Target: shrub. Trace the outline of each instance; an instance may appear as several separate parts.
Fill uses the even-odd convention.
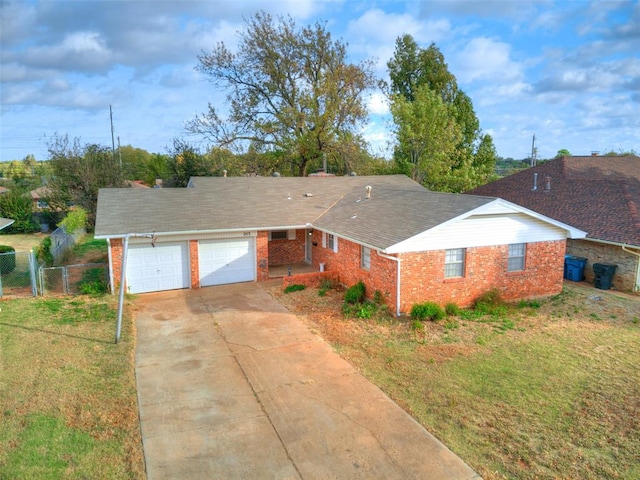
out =
[[[305,290],[306,286],[301,284],[290,284],[292,285],[288,285],[284,290],[284,293],[288,293],[292,292]]]
[[[51,248],[52,242],[50,237],[46,237],[40,243],[36,250],[36,254],[38,261],[47,265],[53,265],[54,261],[54,258],[51,252]]]
[[[363,302],[365,298],[366,289],[364,283],[360,281],[346,290],[344,300],[346,304],[355,304]]]
[[[79,292],[83,294],[96,295],[107,293],[109,288],[108,284],[105,277],[105,273],[103,268],[100,267],[96,268],[92,268],[85,271],[81,280],[78,285]]]
[[[434,302],[423,302],[425,303],[417,304],[413,305],[410,314],[411,318],[415,320],[429,320],[436,321],[441,319],[445,316],[445,312],[439,305]]]
[[[332,279],[328,278],[325,278],[320,281],[319,288],[326,291],[330,290],[334,288],[334,283]]]
[[[373,297],[373,302],[377,305],[381,306],[386,304],[385,301],[384,295],[378,290],[376,290]]]
[[[85,227],[87,222],[87,212],[82,208],[78,207],[73,210],[69,212],[65,218],[58,224],[59,227],[63,227],[67,233],[71,234],[77,230]]]
[[[0,245],[0,273],[5,274],[11,273],[15,268],[16,265],[15,250],[13,247],[9,246]]]
[[[461,310],[459,306],[456,303],[450,302],[445,305],[445,311],[447,315],[452,316],[457,316],[460,314]]]
[[[486,292],[476,299],[474,306],[474,310],[479,314],[498,315],[506,313],[506,304],[502,297],[500,290],[495,288]]]

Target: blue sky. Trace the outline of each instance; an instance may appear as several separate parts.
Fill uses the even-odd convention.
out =
[[[109,105],[113,108],[115,134],[123,144],[165,154],[174,137],[185,137],[184,124],[195,115],[205,111],[209,102],[224,109],[224,96],[194,70],[198,55],[221,41],[233,49],[245,18],[260,10],[276,15],[291,15],[300,27],[323,20],[333,36],[347,42],[350,60],[375,59],[378,78],[387,79],[386,63],[393,54],[395,38],[409,32],[422,47],[433,42],[440,48],[461,89],[470,96],[483,131],[492,135],[500,157],[527,158],[534,133],[539,158],[553,157],[559,149],[568,149],[573,155],[587,155],[592,152],[640,150],[640,1],[428,1],[406,2],[284,0],[278,1],[122,1],[78,0],[56,1],[0,0],[0,101],[0,161],[19,159],[33,153],[39,161],[46,159],[49,139],[56,133],[80,138],[82,143],[111,144]],[[387,153],[393,138],[386,102],[380,92],[372,92],[369,99],[370,121],[363,131],[373,153]]]

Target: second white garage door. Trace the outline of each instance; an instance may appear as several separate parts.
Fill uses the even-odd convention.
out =
[[[255,250],[253,237],[246,238],[213,240],[200,241],[198,254],[199,262],[200,282],[201,286],[209,286],[243,282],[255,280]]]

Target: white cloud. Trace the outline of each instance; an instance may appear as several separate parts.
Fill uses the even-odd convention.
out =
[[[389,106],[388,101],[385,95],[380,92],[374,92],[370,97],[367,106],[368,110],[371,114],[380,115],[387,115],[389,112]]]
[[[461,52],[455,55],[455,63],[457,67],[457,76],[462,83],[470,83],[477,80],[490,80],[494,79],[501,82],[512,81],[521,78],[522,74],[522,67],[510,58],[511,52],[511,48],[509,44],[486,37],[478,37],[469,41]]]
[[[379,72],[386,72],[386,63],[393,56],[396,38],[405,34],[409,34],[421,45],[427,45],[438,41],[450,33],[451,25],[448,20],[443,19],[430,22],[421,22],[410,14],[402,13],[388,13],[378,9],[372,9],[348,23],[346,35],[349,39],[349,51],[377,59],[377,68]]]

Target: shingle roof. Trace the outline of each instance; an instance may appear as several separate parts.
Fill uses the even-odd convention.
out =
[[[14,220],[0,217],[0,230],[1,230],[9,226],[14,223]]]
[[[472,194],[496,196],[576,227],[587,232],[589,238],[622,244],[640,246],[640,157],[631,156],[621,157],[588,156],[584,157],[562,157],[517,173],[467,192]],[[534,173],[537,173],[537,190],[533,190]],[[547,176],[550,183],[550,190],[545,190]]]
[[[176,189],[100,189],[95,232],[98,237],[115,237],[130,233],[173,233],[203,231],[273,229],[311,225],[380,248],[385,248],[494,200],[495,199],[430,192],[404,175],[354,177],[194,177],[191,182],[194,188]],[[372,186],[371,199],[366,199],[366,185]]]

